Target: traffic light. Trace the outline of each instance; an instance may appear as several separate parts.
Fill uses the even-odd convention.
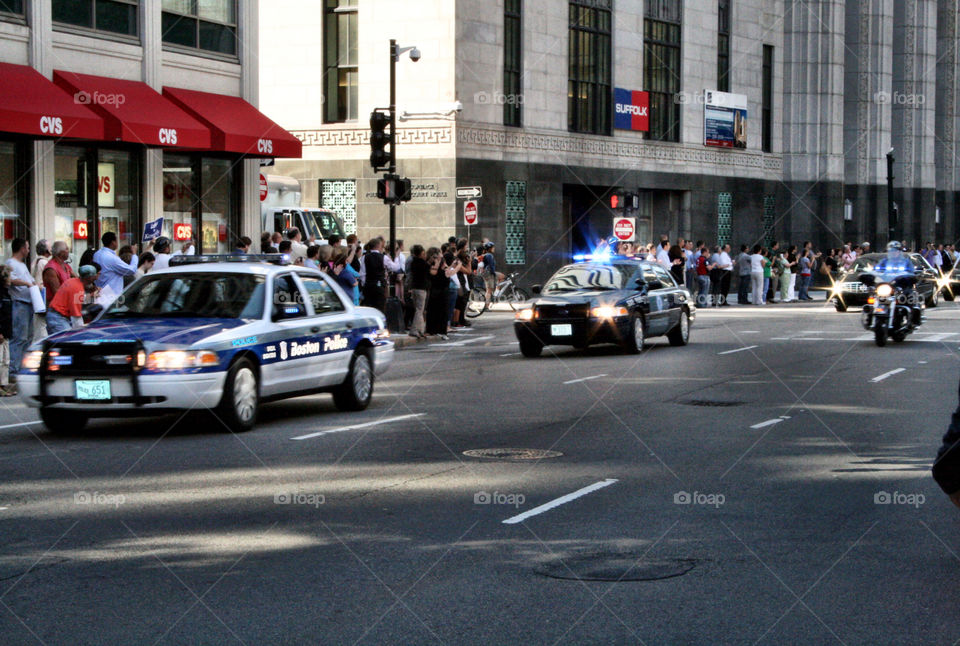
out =
[[[639,208],[639,194],[623,190],[617,190],[610,194],[609,204],[610,209],[615,211],[624,210],[635,210]]]
[[[390,174],[386,174],[383,178],[377,181],[377,197],[382,200],[387,204],[391,203],[396,204],[410,200],[412,196],[412,181],[408,178],[401,178],[397,175]]]
[[[615,192],[610,195],[610,208],[614,210],[618,210],[623,207],[622,200],[620,192]]]
[[[387,147],[390,145],[391,134],[388,130],[390,123],[389,114],[379,111],[372,111],[370,117],[370,124],[371,128],[370,137],[371,154],[370,155],[370,163],[375,171],[389,167],[392,160],[393,150],[387,151]]]

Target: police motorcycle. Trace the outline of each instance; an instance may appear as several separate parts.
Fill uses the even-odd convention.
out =
[[[902,243],[893,241],[888,244],[886,257],[876,264],[872,273],[861,275],[860,280],[869,290],[869,297],[861,315],[861,323],[865,330],[873,331],[876,345],[881,347],[885,346],[888,338],[892,338],[896,342],[901,342],[922,324],[924,304],[916,289],[916,277],[910,260],[903,253]]]

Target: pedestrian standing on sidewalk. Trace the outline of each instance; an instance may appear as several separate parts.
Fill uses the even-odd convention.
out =
[[[812,281],[813,273],[813,267],[814,259],[812,250],[805,250],[800,261],[800,284],[798,300],[803,301],[810,301],[815,300],[807,294]]]
[[[27,241],[21,238],[16,238],[12,241],[11,248],[12,256],[4,263],[10,268],[11,276],[9,291],[12,301],[12,335],[10,343],[10,381],[15,384],[24,352],[32,340],[34,311],[30,294],[30,287],[35,284],[25,261],[29,254],[29,247]]]
[[[766,305],[769,301],[769,289],[773,274],[773,268],[775,263],[775,259],[770,251],[764,248],[761,253],[764,257],[763,270],[763,277],[762,304]]]
[[[424,317],[429,287],[429,267],[425,258],[425,251],[422,245],[417,244],[412,247],[409,269],[409,284],[414,309],[412,323],[409,332],[410,336],[421,338],[425,336],[425,321]]]
[[[695,293],[697,284],[696,263],[696,256],[692,240],[687,240],[684,248],[685,264],[685,286],[691,294]]]
[[[720,281],[720,286],[719,297],[717,305],[722,306],[729,306],[728,297],[734,265],[730,253],[731,248],[729,244],[723,244],[720,250],[719,257]]]
[[[780,286],[781,303],[786,303],[791,302],[793,294],[793,284],[795,280],[793,270],[797,263],[796,252],[796,246],[790,246],[786,254],[782,255],[781,265]]]
[[[714,267],[710,262],[708,253],[704,247],[697,259],[697,280],[698,284],[697,305],[700,307],[709,307],[711,279],[709,274]]]
[[[9,293],[9,289],[11,278],[11,272],[9,267],[5,265],[0,265],[0,397],[12,396],[17,394],[17,386],[11,384],[9,379],[10,357],[10,340],[13,334],[12,325],[12,300]]]
[[[735,265],[738,277],[738,288],[737,303],[741,305],[749,304],[749,297],[751,290],[751,263],[748,245],[742,244],[740,247],[740,252],[735,261]]]
[[[764,263],[764,257],[761,253],[762,250],[760,244],[755,244],[750,257],[751,263],[751,271],[752,303],[755,305],[763,305]]]
[[[426,310],[426,336],[438,336],[442,339],[447,340],[448,302],[450,277],[446,273],[447,267],[440,249],[433,247],[427,251],[427,261],[429,269],[429,280],[430,288]]]

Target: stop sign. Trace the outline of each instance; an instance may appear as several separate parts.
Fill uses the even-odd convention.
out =
[[[466,201],[464,205],[464,220],[466,225],[471,226],[476,224],[478,219],[478,206],[477,201]]]
[[[615,237],[620,241],[629,242],[633,241],[635,236],[635,218],[614,218],[613,232]]]
[[[268,187],[267,182],[265,176],[261,173],[259,176],[260,198],[260,201],[265,201],[267,197],[268,191]]]

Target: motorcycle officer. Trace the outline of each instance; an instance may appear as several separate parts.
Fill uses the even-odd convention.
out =
[[[916,278],[913,265],[909,258],[903,253],[903,246],[901,242],[895,240],[888,243],[886,256],[875,264],[873,272],[877,275],[878,279],[895,284],[903,289],[903,294],[907,304],[911,306],[914,325],[921,325],[921,301],[916,290]]]

